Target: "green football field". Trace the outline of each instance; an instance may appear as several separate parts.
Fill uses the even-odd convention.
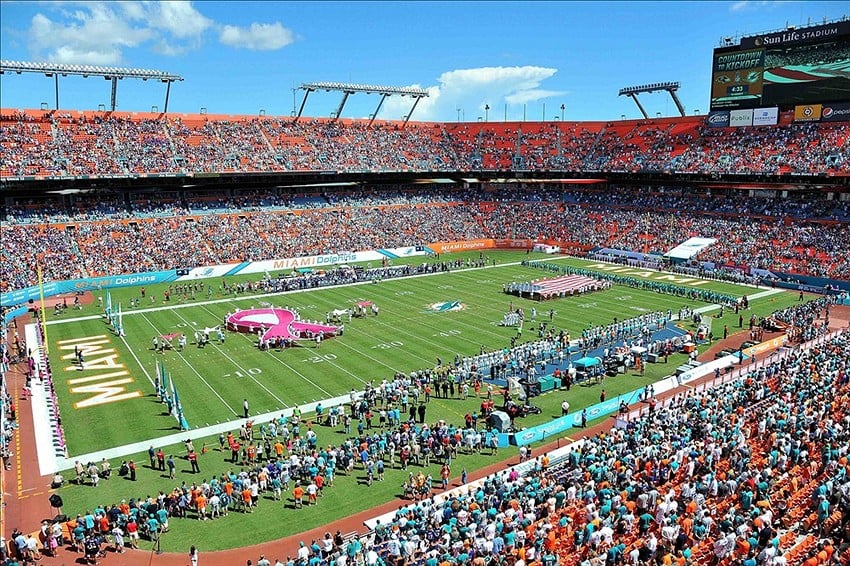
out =
[[[569,329],[574,336],[589,324],[605,324],[652,310],[682,307],[684,299],[616,286],[609,291],[539,304],[503,295],[501,283],[551,277],[541,270],[506,264],[528,258],[524,252],[489,253],[500,266],[375,284],[258,298],[212,297],[210,304],[201,296],[178,309],[160,302],[165,286],[147,287],[146,294],[158,296],[156,304],[144,303],[146,311],[125,314],[126,345],[110,331],[103,319],[73,322],[71,316],[93,316],[97,304],[54,318],[48,328],[51,360],[72,455],[176,433],[176,422],[153,397],[153,388],[142,368],[152,377],[156,360],[163,361],[175,379],[192,428],[219,421],[234,421],[243,399],[248,397],[252,414],[267,411],[361,388],[366,380],[389,378],[393,372],[432,367],[438,355],[449,362],[456,354],[477,353],[481,345],[490,348],[506,346],[517,331],[493,325],[510,305],[539,309],[538,319],[549,317],[542,312],[555,309],[554,327]],[[294,511],[290,497],[276,503],[265,493],[256,512],[201,523],[196,520],[175,519],[162,541],[163,550],[183,552],[191,543],[209,551],[255,544],[322,526],[393,499],[402,502],[400,485],[409,472],[388,467],[386,480],[367,487],[360,467],[350,475],[340,475],[318,506]],[[323,342],[318,350],[312,347],[267,353],[258,351],[251,339],[229,332],[224,343],[201,350],[190,344],[184,353],[155,354],[151,349],[152,335],[218,324],[225,312],[266,302],[299,307],[304,317],[323,319],[328,309],[346,307],[362,297],[380,305],[380,315],[346,323],[346,335]],[[133,459],[141,465],[137,483],[117,476],[96,488],[69,483],[60,490],[68,513],[76,514],[99,504],[168,491],[183,481],[190,483],[240,467],[228,462],[229,452],[219,452],[216,435],[197,439],[194,445],[216,447],[199,457],[202,475],[191,473],[182,445],[165,446],[165,451],[177,458],[177,477],[172,481],[163,473],[149,468],[145,451],[110,460],[115,470],[123,459]],[[61,360],[60,341],[104,335],[134,381],[128,390],[138,388],[142,396],[74,410],[80,396],[71,393],[66,380],[78,378],[84,372],[60,370],[69,363]],[[543,413],[517,420],[520,427],[537,425],[560,416],[560,402],[567,398],[575,412],[598,401],[603,386],[611,398],[665,377],[686,358],[675,354],[667,364],[647,364],[645,376],[632,372],[596,383],[546,393],[533,400]],[[481,399],[431,399],[426,421],[442,419],[459,425],[465,413],[476,410]],[[465,468],[470,472],[517,455],[515,446],[491,454],[461,454],[452,464],[453,477]],[[751,312],[761,316],[796,302],[796,294],[785,292],[752,301]],[[322,426],[315,428],[321,446],[344,442],[343,430]],[[712,282],[698,286],[739,295],[759,292],[751,288]],[[722,319],[712,318],[716,335],[726,323],[732,333],[738,331],[738,318],[728,309]],[[466,308],[457,312],[430,312],[433,303],[460,300]],[[112,290],[113,302],[125,304],[141,290],[133,288]],[[439,464],[433,461],[430,467],[414,466],[411,470],[439,477]],[[581,266],[594,265],[584,260],[560,258],[555,262]],[[442,258],[477,257],[477,252]],[[210,280],[216,290],[220,281]],[[100,371],[126,371],[114,368]]]
[[[532,307],[538,308],[538,320],[548,320],[548,309],[554,309],[553,327],[567,329],[575,338],[587,325],[606,324],[651,311],[681,308],[686,299],[616,286],[607,291],[537,303],[503,294],[503,283],[553,277],[551,273],[510,263],[537,256],[514,252],[490,253],[499,262],[495,268],[457,270],[449,273],[269,296],[222,296],[219,279],[205,281],[214,287],[210,299],[203,293],[185,303],[161,300],[165,286],[148,286],[142,306],[130,309],[129,298],[140,296],[138,287],[111,291],[113,306],[122,305],[125,339],[115,335],[103,317],[91,316],[98,311],[97,303],[48,321],[49,350],[70,456],[156,438],[180,430],[153,393],[157,361],[166,368],[178,392],[188,424],[192,429],[242,418],[243,400],[248,399],[251,414],[267,413],[360,390],[370,381],[378,383],[392,374],[433,367],[438,357],[449,363],[456,357],[507,346],[517,330],[497,325],[511,305],[524,307],[528,316]],[[193,343],[194,330],[220,325],[226,313],[270,304],[297,308],[303,319],[324,321],[327,311],[347,308],[364,299],[380,306],[380,315],[345,321],[345,336],[280,351],[258,351],[256,337],[227,331],[223,345],[214,337],[203,350]],[[155,352],[152,347],[153,336],[184,332],[189,342],[184,351]],[[793,294],[784,293],[753,303],[754,311],[762,315],[794,301]],[[710,281],[699,286],[737,295],[753,294],[754,289]],[[82,372],[71,362],[75,345],[92,348]],[[450,405],[435,408],[445,420],[460,421],[464,413]],[[457,312],[434,312],[434,304],[456,301],[463,305]],[[106,395],[94,385],[115,382],[115,390]],[[560,263],[585,266],[593,263],[574,259],[555,259]],[[527,323],[522,341],[537,339]],[[474,254],[454,254],[440,258],[478,257]]]

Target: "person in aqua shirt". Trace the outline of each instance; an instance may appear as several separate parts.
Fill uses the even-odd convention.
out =
[[[85,533],[86,531],[83,520],[78,516],[76,524],[72,532],[75,550],[79,549],[82,546],[85,539]]]
[[[160,523],[155,516],[152,516],[147,519],[146,523],[149,531],[151,540],[155,541],[158,539]]]
[[[156,511],[156,516],[159,523],[161,524],[163,532],[168,532],[169,528],[168,523],[168,513],[165,508],[161,508]]]
[[[639,516],[639,526],[640,534],[643,535],[649,530],[653,520],[653,516],[649,512],[645,512]]]
[[[626,544],[621,543],[611,547],[608,551],[606,557],[606,565],[613,566],[621,563],[623,557],[626,549]]]

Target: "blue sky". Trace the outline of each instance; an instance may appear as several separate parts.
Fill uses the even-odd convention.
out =
[[[0,55],[4,60],[37,61],[123,66],[170,71],[186,78],[172,87],[168,111],[193,113],[206,106],[208,113],[289,115],[293,108],[292,86],[311,81],[332,81],[426,88],[432,95],[418,105],[413,120],[458,120],[476,121],[489,104],[489,120],[514,119],[534,120],[559,118],[563,103],[567,120],[603,120],[640,117],[631,99],[616,96],[620,87],[665,81],[680,81],[679,95],[689,113],[707,111],[712,50],[723,37],[748,34],[842,17],[850,13],[846,2],[782,2],[741,0],[730,2],[200,2],[0,2]],[[42,101],[54,106],[54,81],[38,75],[1,75],[0,104],[5,108],[38,108]],[[60,81],[60,108],[93,109],[110,102],[109,82],[96,78],[67,77]],[[163,108],[165,87],[158,83],[125,80],[118,83],[118,110],[149,111],[153,105]],[[340,94],[314,93],[308,101],[304,115],[328,116],[336,109]],[[373,113],[379,97],[362,94],[350,97],[342,117],[361,118]],[[677,110],[667,94],[657,93],[640,97],[649,114],[674,115]],[[389,97],[378,117],[398,120],[410,110],[410,98]]]

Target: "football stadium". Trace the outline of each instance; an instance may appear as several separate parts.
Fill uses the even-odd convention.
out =
[[[719,45],[692,47],[711,55],[708,112],[686,113],[677,82],[647,83],[618,91],[636,104],[640,118],[596,120],[544,119],[502,120],[488,112],[471,120],[417,120],[417,106],[433,95],[427,88],[307,81],[293,88],[294,108],[287,116],[169,112],[171,89],[192,90],[191,79],[159,70],[59,62],[0,61],[4,89],[14,89],[19,76],[36,75],[55,83],[55,102],[0,110],[2,350],[2,564],[382,566],[850,565],[850,19],[837,20],[722,38]],[[110,81],[112,102],[95,110],[60,108],[60,76]],[[163,109],[117,109],[118,86],[138,78],[166,91]],[[343,117],[350,97],[381,97],[367,118]],[[654,94],[672,101],[671,115],[648,115],[641,100]],[[381,118],[381,104],[402,98],[410,104],[401,120]],[[331,117],[309,116],[309,100],[335,96]]]

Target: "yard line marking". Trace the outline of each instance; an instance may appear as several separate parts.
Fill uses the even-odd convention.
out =
[[[146,369],[137,356],[134,350],[128,343],[125,336],[118,335],[135,360],[138,365],[147,378],[153,388],[155,389],[155,383]]]
[[[239,416],[240,414],[235,411],[217,391],[195,368],[185,357],[181,352],[176,352],[180,358],[201,380],[213,393],[234,415]],[[142,316],[155,331],[157,334],[162,335],[161,331],[156,327],[144,313],[141,313]]]
[[[374,317],[368,320],[374,321],[383,326],[392,326],[397,332],[402,333],[415,339],[422,341],[435,347],[440,347],[440,345],[427,339],[395,327],[395,326],[377,319],[380,317]],[[373,360],[391,369],[395,372],[406,372],[405,370],[397,369],[375,359],[364,352],[361,352],[352,346],[342,343],[347,347],[355,350],[360,354]],[[430,364],[432,360],[421,356],[413,352],[404,350],[404,355],[419,359]],[[373,338],[377,341],[383,340],[367,332],[363,332],[359,327],[357,331],[361,335]],[[335,306],[333,302],[317,296],[315,302],[327,302],[331,307]],[[404,320],[410,320],[413,318],[401,317]]]
[[[210,341],[209,344],[215,347],[218,351],[241,371],[242,371],[270,395],[285,407],[285,408],[290,406],[255,378],[246,369],[232,358],[217,344]],[[188,319],[176,312],[173,312],[186,323],[189,323]],[[211,314],[215,314],[204,307],[202,308]]]

